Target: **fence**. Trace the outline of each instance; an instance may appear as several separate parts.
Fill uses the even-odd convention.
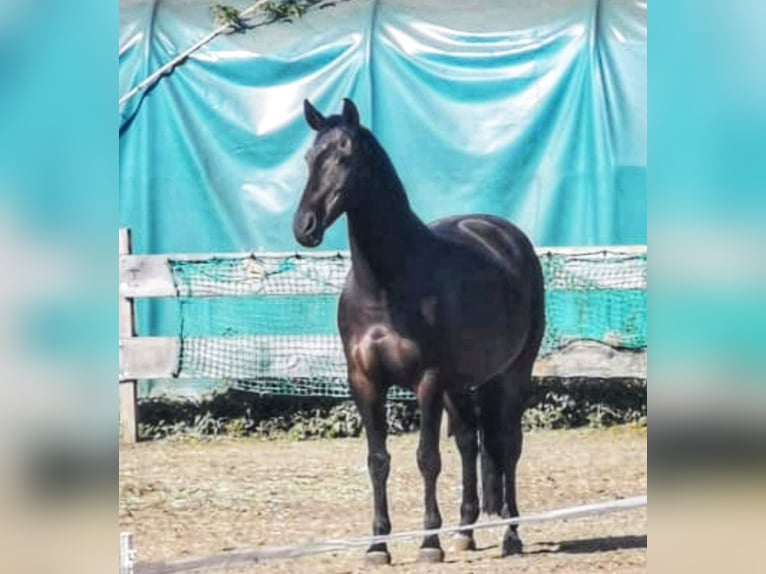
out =
[[[131,254],[129,229],[120,229],[120,409],[123,440],[135,441],[136,380],[143,379],[225,379],[236,387],[260,393],[302,395],[347,396],[344,357],[333,319],[338,296],[351,263],[347,253],[249,253],[158,255]],[[541,377],[646,378],[646,246],[537,249],[545,275],[547,330],[533,375]],[[173,298],[177,303],[179,334],[169,337],[136,337],[133,303],[138,298]]]

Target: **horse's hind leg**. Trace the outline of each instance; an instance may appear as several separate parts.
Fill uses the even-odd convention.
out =
[[[479,514],[479,506],[477,484],[477,458],[478,454],[477,425],[474,401],[474,397],[466,392],[458,395],[448,395],[446,399],[450,402],[451,421],[457,447],[460,453],[462,469],[462,500],[460,510],[460,526],[474,524]],[[473,535],[473,530],[462,530],[454,536],[451,545],[452,549],[460,551],[475,550],[476,546]]]
[[[386,392],[364,375],[353,372],[349,377],[351,384],[351,391],[364,425],[368,446],[368,469],[373,488],[374,506],[373,535],[386,535],[390,533],[391,527],[388,510],[386,486],[390,467],[390,456],[386,449],[387,424],[385,410]],[[371,565],[388,564],[391,559],[385,542],[370,545],[367,551],[366,562]]]
[[[417,452],[417,462],[424,481],[424,495],[425,511],[424,528],[428,530],[441,528],[442,519],[438,506],[436,494],[437,479],[441,469],[441,459],[439,449],[439,437],[443,405],[443,396],[438,380],[429,372],[418,385],[417,396],[421,411],[421,423],[420,440]],[[444,557],[437,534],[424,537],[419,553],[419,560],[425,562],[441,562]]]
[[[479,404],[480,457],[481,465],[482,493],[482,511],[489,515],[500,515],[503,507],[503,472],[504,468],[503,415],[503,377],[497,376],[484,383],[477,391]]]
[[[504,413],[504,470],[503,474],[504,490],[503,518],[514,518],[519,516],[516,500],[516,476],[517,464],[521,454],[523,437],[521,421],[526,399],[522,390],[529,387],[531,380],[531,367],[524,367],[508,374],[505,382]],[[509,525],[505,532],[502,541],[502,556],[522,553],[522,542],[518,534],[518,525]]]
[[[522,447],[521,413],[517,414],[512,414],[507,423],[505,468],[503,473],[504,485],[504,502],[502,518],[513,518],[519,516],[516,500],[516,470]],[[518,534],[518,526],[514,524],[509,526],[504,534],[502,544],[502,556],[522,553],[522,542]]]

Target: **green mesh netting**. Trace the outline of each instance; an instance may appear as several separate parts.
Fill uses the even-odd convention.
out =
[[[351,262],[346,254],[310,256],[255,255],[203,260],[171,260],[170,264],[177,291],[181,343],[178,361],[178,372],[192,378],[225,380],[233,387],[265,394],[347,396],[346,367],[335,319],[338,298]],[[548,252],[540,256],[545,277],[547,328],[541,351],[544,355],[576,340],[594,340],[619,348],[639,349],[646,346],[646,251],[638,254],[616,250],[595,250],[591,252]],[[391,389],[391,397],[411,398],[409,391]]]

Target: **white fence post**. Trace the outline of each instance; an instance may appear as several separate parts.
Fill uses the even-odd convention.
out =
[[[122,440],[129,443],[135,443],[137,439],[136,395],[137,387],[137,380],[131,379],[119,381],[119,421]],[[122,344],[123,340],[135,337],[134,310],[133,299],[124,297],[120,293],[119,304],[119,323],[120,353],[123,353]],[[121,258],[131,253],[131,241],[130,230],[122,227],[119,231],[119,254]]]
[[[128,532],[120,532],[120,574],[134,574],[135,550],[133,543],[133,535]]]

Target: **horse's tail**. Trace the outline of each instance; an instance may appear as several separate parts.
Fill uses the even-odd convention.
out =
[[[502,427],[503,397],[502,377],[494,376],[475,391],[475,398],[477,402],[478,425],[480,450],[482,496],[482,511],[488,514],[500,515],[503,507],[503,490],[504,486],[503,475],[503,468],[504,446],[502,438]]]

